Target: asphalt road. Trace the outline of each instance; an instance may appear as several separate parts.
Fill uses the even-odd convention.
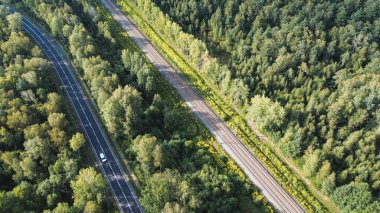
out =
[[[70,62],[64,56],[64,52],[60,46],[46,33],[34,25],[31,21],[24,17],[22,20],[24,30],[35,40],[51,61],[60,79],[78,118],[87,138],[91,145],[94,154],[99,164],[103,174],[108,183],[120,211],[121,212],[144,212],[130,184],[126,178],[125,173],[112,149],[99,121],[87,99],[79,83],[74,74],[75,71]],[[107,159],[107,162],[102,162],[99,155],[100,153],[104,153]]]
[[[175,70],[154,47],[148,39],[140,32],[136,26],[127,16],[122,13],[114,1],[110,0],[101,0],[113,17],[122,27],[141,49],[150,61],[157,67],[159,71],[179,93],[196,116],[214,136],[218,142],[242,169],[252,182],[261,189],[264,195],[279,211],[286,212],[305,212],[301,205],[285,191],[261,162],[257,159],[227,126],[216,114],[203,99],[187,81],[184,77]]]

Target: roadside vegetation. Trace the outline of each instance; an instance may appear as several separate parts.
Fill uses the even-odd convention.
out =
[[[107,185],[101,174],[91,167],[90,159],[86,159],[86,139],[80,132],[75,120],[69,112],[70,108],[64,100],[63,90],[58,87],[59,83],[50,62],[45,57],[42,51],[26,34],[22,29],[21,17],[18,13],[10,15],[6,10],[0,8],[0,212],[81,212],[96,209],[100,212],[106,210]]]
[[[181,71],[187,75],[190,81],[203,95],[213,108],[243,140],[252,145],[252,150],[270,169],[283,186],[310,211],[326,211],[324,204],[333,211],[334,206],[325,201],[325,197],[317,196],[282,161],[286,156],[319,191],[331,198],[343,212],[358,211],[374,212],[380,210],[379,197],[379,154],[378,150],[379,136],[379,104],[380,90],[378,69],[379,65],[379,5],[377,1],[349,2],[288,2],[278,1],[263,3],[248,1],[165,1],[118,0],[119,5],[135,20],[139,27],[168,59]],[[281,153],[275,155],[271,147],[256,138],[249,127],[247,122],[254,122],[261,131],[267,134]]]
[[[78,71],[78,75],[83,79],[103,121],[111,137],[122,149],[138,179],[140,187],[138,193],[141,202],[146,212],[203,212],[207,211],[224,212],[268,212],[273,211],[271,206],[266,202],[255,187],[246,180],[236,165],[228,159],[222,151],[214,148],[215,142],[203,126],[198,123],[178,95],[136,48],[133,43],[104,12],[104,8],[100,7],[95,1],[43,1],[35,0],[21,3],[14,1],[7,2],[16,6],[40,22],[64,47],[69,52],[73,62]],[[73,186],[80,184],[79,179]],[[83,193],[84,189],[76,191]]]

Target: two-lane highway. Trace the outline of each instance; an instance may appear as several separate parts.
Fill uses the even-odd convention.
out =
[[[48,35],[43,31],[37,27],[29,20],[25,16],[22,19],[24,29],[37,43],[51,61],[63,85],[87,138],[91,145],[94,154],[99,164],[103,174],[107,181],[118,206],[120,212],[144,212],[130,184],[126,178],[125,173],[112,149],[99,121],[85,95],[78,80],[74,74],[75,71],[70,62],[64,56],[64,52],[60,46]],[[99,154],[103,152],[107,160],[102,163]],[[10,12],[14,12],[12,8]]]
[[[259,187],[266,198],[280,211],[293,213],[304,212],[304,210],[299,203],[288,194],[275,179],[268,170],[247,148],[244,144],[227,126],[215,113],[202,98],[197,93],[182,75],[177,72],[154,47],[148,39],[141,33],[133,22],[125,15],[121,11],[113,0],[101,0],[109,12],[113,17],[136,43],[151,62],[156,66],[158,70],[170,83],[179,93],[192,111],[198,118],[214,136],[219,143],[236,162],[242,169],[254,184]]]

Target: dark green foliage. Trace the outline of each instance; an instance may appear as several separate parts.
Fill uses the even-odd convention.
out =
[[[332,197],[335,201],[342,209],[343,212],[373,212],[374,207],[379,208],[379,204],[377,200],[374,204],[373,202],[373,198],[369,189],[368,184],[364,183],[356,183],[352,182],[353,183],[343,186],[337,188],[332,195]]]

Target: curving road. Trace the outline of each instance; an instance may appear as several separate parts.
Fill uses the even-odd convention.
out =
[[[292,213],[305,212],[301,205],[285,191],[261,162],[256,158],[227,126],[214,112],[183,76],[176,72],[158,51],[154,47],[148,39],[140,32],[136,26],[127,16],[122,13],[114,1],[110,0],[101,0],[109,12],[113,17],[136,43],[151,62],[156,66],[159,71],[179,93],[196,116],[214,136],[218,142],[242,169],[252,182],[261,189],[263,194],[279,211]]]
[[[115,199],[120,212],[144,212],[131,186],[126,178],[125,172],[121,166],[117,157],[114,153],[96,115],[95,114],[74,74],[74,69],[69,61],[64,56],[64,52],[60,46],[48,35],[43,31],[34,25],[31,21],[24,17],[22,19],[24,29],[37,43],[51,61],[56,71],[79,120],[87,138],[91,145],[94,154],[100,166],[102,172],[108,183],[112,193]],[[102,162],[99,155],[100,153],[104,153],[107,159],[107,162]],[[10,8],[11,13],[15,11]]]

